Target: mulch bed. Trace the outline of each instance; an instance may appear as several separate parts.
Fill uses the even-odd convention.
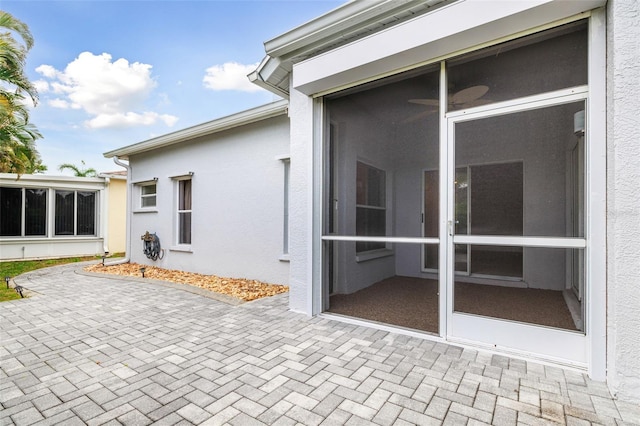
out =
[[[167,269],[133,263],[125,263],[117,265],[105,266],[100,263],[84,267],[85,271],[96,273],[101,273],[135,277],[141,277],[140,267],[145,267],[145,278],[153,279],[195,286],[207,290],[237,298],[244,301],[250,301],[279,294],[288,292],[288,286],[276,284],[265,283],[260,281],[241,278],[228,278]]]

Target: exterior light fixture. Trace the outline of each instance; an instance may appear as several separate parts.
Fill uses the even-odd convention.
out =
[[[143,278],[145,277],[145,273],[146,269],[145,267],[141,267],[140,270],[141,273]]]
[[[104,268],[105,262],[106,255],[103,255],[102,258],[102,265]]]
[[[9,289],[9,282],[11,278],[10,276],[5,276],[6,288]]]
[[[19,285],[16,285],[15,289],[18,294],[20,294],[21,298],[24,298],[23,291],[23,287]]]

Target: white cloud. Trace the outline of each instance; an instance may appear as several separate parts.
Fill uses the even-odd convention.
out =
[[[265,90],[250,82],[247,75],[256,69],[259,63],[245,65],[234,62],[228,62],[221,65],[215,65],[207,69],[203,81],[205,87],[216,91],[229,90],[234,90],[248,92],[255,92]]]
[[[32,83],[38,92],[39,93],[45,93],[49,91],[50,90],[49,83],[43,80],[37,80]]]
[[[45,78],[40,85],[60,97],[47,102],[52,107],[66,109],[70,108],[81,109],[93,117],[84,124],[91,128],[116,127],[143,125],[150,125],[160,121],[168,125],[174,124],[177,118],[144,110],[144,104],[157,84],[151,76],[152,65],[137,62],[131,63],[123,58],[112,61],[112,57],[107,52],[97,56],[89,52],[83,52],[61,72],[50,65],[42,65],[35,70]]]
[[[65,109],[78,109],[82,108],[77,104],[73,104],[64,99],[56,98],[57,99],[52,99],[48,101],[48,105],[54,107],[54,108]]]
[[[42,65],[36,68],[36,72],[37,72],[48,78],[56,78],[58,73],[58,71],[53,67],[49,65]]]
[[[133,112],[126,112],[128,113],[105,114],[99,114],[94,118],[85,122],[86,126],[93,129],[106,128],[120,128],[144,125],[145,126],[154,124],[159,121],[161,121],[170,127],[174,125],[178,119],[177,117],[165,114],[162,115],[154,112],[145,112],[141,114]]]

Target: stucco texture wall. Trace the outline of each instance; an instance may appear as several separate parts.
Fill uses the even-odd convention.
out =
[[[311,263],[313,256],[312,240],[313,192],[313,102],[310,98],[296,90],[292,89],[290,95],[290,141],[291,169],[289,203],[290,209],[289,213],[290,237],[289,245],[290,251],[290,287],[289,306],[291,310],[311,314],[311,298],[312,284]]]
[[[134,262],[152,265],[160,267],[228,277],[256,279],[276,284],[289,284],[289,264],[280,260],[283,253],[284,165],[278,158],[288,153],[289,130],[286,115],[276,117],[131,157],[132,211],[130,228],[131,242],[130,258]],[[191,245],[186,246],[177,245],[177,176],[188,176],[191,171],[192,183]],[[141,209],[139,187],[134,183],[149,181],[157,178],[157,206],[149,209]],[[159,237],[165,255],[155,261],[148,259],[143,253],[141,237],[147,231]]]
[[[640,401],[640,309],[640,257],[637,252],[640,245],[640,114],[640,32],[640,7],[638,2],[626,0],[609,0],[607,7],[608,32],[607,41],[607,91],[608,95],[607,104],[607,246],[608,274],[607,319],[607,347],[608,383],[613,393],[622,400]]]

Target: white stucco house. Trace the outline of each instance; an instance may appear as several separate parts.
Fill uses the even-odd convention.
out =
[[[128,161],[130,193],[128,255],[133,261],[206,273],[254,278],[290,285],[290,309],[538,361],[583,371],[607,384],[620,399],[640,400],[640,262],[636,249],[640,244],[640,47],[640,15],[637,2],[618,0],[445,1],[437,0],[374,0],[351,2],[265,43],[266,56],[249,79],[285,100],[105,153],[107,157]],[[164,250],[155,262],[144,257],[140,237],[148,231],[157,235]]]
[[[80,177],[0,173],[0,260],[4,261],[55,258],[82,256],[101,256],[105,254],[121,253],[125,251],[126,207],[126,193],[127,183],[126,176],[119,172],[105,172],[96,177]]]
[[[258,279],[274,283],[288,284],[289,274],[287,239],[285,184],[289,167],[289,126],[286,100],[277,102],[199,125],[120,149],[106,155],[128,160],[129,176],[129,245],[128,256],[133,262],[154,264],[164,268],[185,270],[231,277]],[[156,260],[150,260],[143,252],[143,236],[148,232],[159,240],[161,252]]]

